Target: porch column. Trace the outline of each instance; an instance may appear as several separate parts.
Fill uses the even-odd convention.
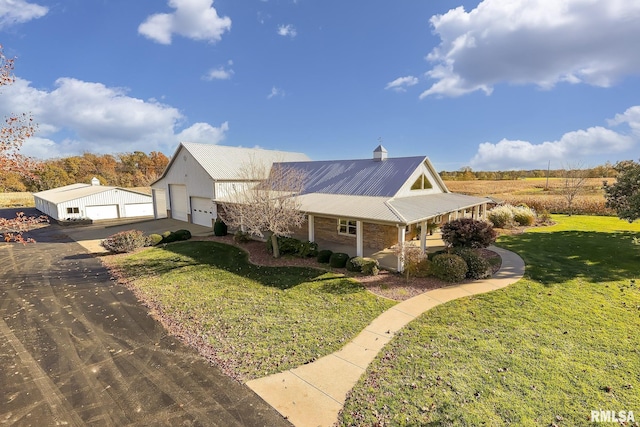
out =
[[[362,257],[363,256],[363,225],[362,221],[357,220],[356,223],[356,256]]]
[[[405,237],[405,233],[406,231],[404,226],[398,226],[398,245],[400,245],[401,251],[400,250],[400,255],[398,256],[397,271],[401,273],[404,269],[404,255]]]
[[[479,220],[480,218],[480,206],[478,205],[473,207],[473,214],[472,218],[476,220]]]
[[[314,216],[312,215],[308,215],[308,239],[311,243],[315,241],[315,233],[314,220]]]
[[[427,248],[426,241],[427,235],[428,221],[423,221],[421,225],[420,245],[422,254],[426,254],[426,246]]]

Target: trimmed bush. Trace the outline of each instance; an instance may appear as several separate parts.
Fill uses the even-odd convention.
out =
[[[226,224],[222,219],[218,217],[215,221],[213,229],[214,231],[214,235],[217,236],[226,236],[228,233],[228,228]]]
[[[345,253],[334,253],[330,256],[329,263],[330,267],[335,268],[344,268],[349,258],[349,255]]]
[[[468,270],[466,276],[467,278],[474,279],[483,279],[491,276],[491,267],[488,261],[481,256],[478,252],[472,249],[460,249],[453,252],[462,258],[466,262]]]
[[[136,230],[129,230],[117,233],[100,242],[100,245],[111,252],[116,253],[125,253],[132,252],[137,249],[144,247],[147,241],[147,240],[142,231]]]
[[[358,272],[362,273],[366,275],[377,275],[379,272],[379,264],[378,260],[370,258],[356,256],[349,259],[346,264],[347,271]]]
[[[441,254],[434,257],[431,263],[431,273],[438,279],[449,282],[459,282],[465,279],[468,269],[466,262],[460,256],[453,254]]]
[[[317,258],[317,262],[325,264],[328,264],[333,253],[331,250],[320,250],[318,253]]]
[[[362,266],[364,263],[364,258],[359,256],[356,256],[349,259],[346,264],[346,268],[348,271],[355,272],[361,272],[362,270]]]
[[[495,241],[497,234],[492,224],[486,221],[471,219],[473,218],[461,218],[448,222],[442,226],[442,239],[448,244],[453,247],[482,248],[487,247]]]
[[[155,233],[148,235],[147,238],[146,246],[155,246],[161,243],[163,239],[163,238],[160,234],[156,234]]]
[[[302,258],[311,257],[316,257],[318,254],[318,247],[317,243],[308,241],[302,241],[295,238],[282,236],[278,236],[277,240],[280,253],[280,255],[290,255]],[[270,238],[266,242],[266,246],[269,253],[273,253],[273,249]]]
[[[171,243],[179,240],[177,235],[173,232],[165,232],[162,234],[163,238],[162,243]]]
[[[192,236],[190,231],[185,229],[181,229],[179,230],[178,230],[174,233],[176,237],[177,240],[181,240],[182,241],[191,239]]]

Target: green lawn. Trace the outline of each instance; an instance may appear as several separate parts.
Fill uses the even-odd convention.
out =
[[[566,426],[589,425],[591,410],[634,411],[636,421],[640,421],[640,247],[632,245],[632,237],[640,235],[640,224],[630,224],[611,217],[555,216],[556,226],[532,229],[521,235],[502,237],[497,244],[521,254],[527,265],[526,278],[505,289],[448,303],[431,310],[410,324],[386,346],[351,393],[341,417],[340,425],[402,425],[465,426],[469,425]]]
[[[172,324],[180,324],[190,332],[205,338],[211,345],[219,364],[237,378],[248,380],[302,365],[339,349],[382,312],[393,305],[392,301],[376,297],[355,281],[340,275],[310,268],[286,267],[259,267],[248,263],[246,252],[235,247],[215,242],[189,241],[168,245],[164,248],[155,248],[112,260],[123,272],[137,290],[160,307],[164,316],[172,319]]]

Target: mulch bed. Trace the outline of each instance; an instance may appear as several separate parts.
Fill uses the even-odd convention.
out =
[[[377,295],[397,301],[403,301],[429,290],[449,286],[456,283],[446,282],[433,277],[421,278],[407,278],[399,273],[383,270],[376,276],[366,276],[346,271],[346,269],[331,269],[325,264],[320,264],[313,258],[298,258],[290,256],[283,256],[276,259],[268,252],[265,242],[253,241],[239,244],[234,241],[231,235],[225,236],[213,236],[193,239],[204,240],[210,240],[237,246],[248,252],[250,263],[266,266],[298,266],[316,268],[343,274],[353,278],[363,284],[367,290]],[[499,254],[487,249],[480,249],[481,255],[487,259],[499,258]],[[495,274],[500,268],[501,263],[495,263],[492,273]],[[474,280],[467,280],[459,283],[472,283]]]

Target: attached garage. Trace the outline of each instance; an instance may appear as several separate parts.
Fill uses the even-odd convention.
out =
[[[99,180],[94,178],[91,184],[79,183],[34,193],[36,208],[41,212],[58,221],[73,221],[82,219],[101,220],[124,218],[154,216],[152,195],[128,189],[100,185]]]
[[[188,214],[187,195],[186,186],[182,185],[170,184],[169,187],[170,199],[171,213],[171,217],[174,219],[184,221],[188,221]]]
[[[211,199],[198,197],[191,197],[191,218],[193,223],[207,227],[212,227],[217,215],[215,203]]]

